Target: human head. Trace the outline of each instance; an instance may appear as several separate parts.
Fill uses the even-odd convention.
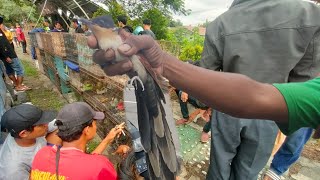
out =
[[[5,129],[10,133],[12,137],[22,139],[35,139],[39,137],[43,136],[47,133],[48,123],[54,120],[57,114],[53,111],[44,111],[33,105],[27,104],[23,104],[13,107],[3,114],[1,121],[1,126]]]
[[[123,15],[117,17],[118,22],[118,26],[121,27],[122,27],[126,26],[127,22],[127,17]]]
[[[79,25],[79,24],[77,19],[73,19],[72,21],[72,25],[75,30]]]
[[[59,30],[63,29],[62,28],[62,26],[61,22],[57,21],[55,23],[55,28]]]
[[[20,26],[17,22],[16,24],[16,28],[20,28]]]
[[[45,27],[49,27],[50,23],[49,24],[49,20],[45,19],[43,23],[43,24]]]
[[[143,26],[144,30],[150,30],[151,26],[151,20],[150,19],[147,19],[143,20]]]
[[[117,169],[117,173],[119,177],[119,179],[135,179],[139,180],[144,178],[140,176],[136,168],[137,168],[135,162],[136,162],[136,158],[135,153],[134,151],[130,151],[126,157],[122,161],[118,166]]]
[[[87,103],[81,102],[76,102],[69,104],[65,105],[58,114],[56,120],[56,124],[59,130],[57,135],[63,140],[61,141],[70,142],[79,140],[81,136],[84,136],[87,142],[95,136],[96,132],[96,120],[103,120],[105,116],[103,112],[98,112],[93,110]]]

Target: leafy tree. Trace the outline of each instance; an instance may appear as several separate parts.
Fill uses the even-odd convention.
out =
[[[167,35],[167,29],[169,22],[168,17],[164,16],[160,10],[156,9],[151,9],[147,11],[143,14],[142,20],[143,19],[150,19],[151,21],[151,28],[152,30],[155,34],[158,40],[159,39],[166,39]]]
[[[189,31],[188,29],[181,27],[179,28],[171,29],[168,34],[168,36],[167,40],[170,41],[179,42],[180,45],[181,43],[181,52],[178,58],[182,60],[182,61],[191,60],[200,60],[203,49],[204,37],[199,35],[199,29],[194,27],[193,31]]]
[[[173,12],[174,13],[180,13],[186,15],[190,13],[190,10],[185,10],[184,0],[133,0],[118,0],[118,1],[127,11],[129,16],[135,19],[141,17],[144,12],[147,11],[151,9],[156,9],[160,10],[163,14],[168,15],[169,15]],[[106,0],[109,1],[111,0]]]
[[[36,21],[39,15],[35,6],[32,6],[32,3],[28,1],[20,0],[2,0],[2,2],[0,4],[0,14],[4,17],[6,25],[17,23],[27,19],[28,16],[30,11],[31,11],[29,21]]]
[[[183,23],[178,19],[179,20],[175,20],[171,19],[169,25],[169,27],[176,27],[183,26]]]

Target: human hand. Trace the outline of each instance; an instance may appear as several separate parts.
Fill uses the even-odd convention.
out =
[[[188,98],[188,94],[184,92],[182,92],[181,95],[181,101],[183,102],[187,102]]]
[[[129,146],[125,145],[120,145],[117,149],[113,154],[117,154],[121,156],[121,157],[125,157],[127,155],[131,148]]]
[[[110,130],[105,139],[109,140],[107,141],[111,143],[116,137],[120,137],[121,134],[124,128],[125,123],[121,123],[120,125],[116,125],[115,127]]]
[[[102,50],[98,50],[94,53],[93,58],[94,62],[102,66],[107,75],[113,76],[114,75],[119,75],[124,74],[130,71],[133,67],[132,63],[130,60],[130,56],[137,54],[144,57],[145,61],[159,74],[162,75],[163,69],[163,63],[167,58],[163,58],[164,54],[160,47],[150,36],[146,35],[136,36],[129,33],[124,30],[120,29],[119,34],[123,41],[123,44],[118,47],[117,51],[123,55],[124,59],[115,63],[115,51],[112,49]],[[87,43],[90,48],[99,48],[98,44],[97,39],[93,36],[89,36]]]

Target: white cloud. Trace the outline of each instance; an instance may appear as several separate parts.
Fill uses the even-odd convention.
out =
[[[178,19],[181,20],[184,25],[195,25],[206,22],[206,20],[211,21],[227,10],[232,2],[232,0],[185,0],[185,5],[186,9],[190,9],[192,10],[191,14],[187,16],[179,15],[173,15],[174,19]]]

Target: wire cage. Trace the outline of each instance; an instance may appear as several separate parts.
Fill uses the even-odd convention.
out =
[[[80,69],[80,80],[82,85],[82,89],[84,93],[84,99],[89,99],[90,102],[99,109],[104,111],[108,114],[113,118],[112,120],[116,123],[121,123],[125,121],[125,114],[123,104],[123,88],[119,87],[119,83],[115,81],[110,78],[97,78],[91,75],[85,69]]]
[[[66,57],[66,51],[65,44],[63,36],[64,33],[58,32],[51,32],[53,48],[54,50],[54,54],[59,56],[62,57]]]
[[[54,54],[54,51],[53,46],[51,33],[40,33],[40,36],[42,40],[43,44],[43,49],[47,52],[53,54]]]
[[[65,81],[69,81],[68,70],[68,69],[65,63],[64,64],[64,59],[62,59],[62,58],[58,56],[54,56],[54,63],[58,73],[59,77]]]
[[[76,34],[70,33],[62,33],[64,41],[66,55],[66,59],[67,59],[73,62],[77,63],[78,61],[78,51],[76,41]]]
[[[87,38],[86,36],[82,34],[77,34],[79,35],[76,35],[77,48],[78,52],[78,62],[81,68],[85,69],[86,70],[91,73],[91,74],[100,78],[102,78],[106,76],[104,72],[101,68],[100,66],[93,62],[92,57],[94,50],[89,48],[87,44]]]
[[[44,64],[45,64],[49,67],[53,69],[56,69],[54,61],[54,56],[49,53],[45,51],[44,55],[45,54],[44,62],[43,60]]]
[[[43,48],[43,45],[42,39],[40,33],[35,33],[36,38],[37,46],[39,49],[43,50],[44,46]]]
[[[77,91],[82,92],[81,87],[82,89],[82,84],[80,80],[80,72],[78,72],[69,68],[68,67],[68,71],[69,81],[70,85],[74,87]]]

